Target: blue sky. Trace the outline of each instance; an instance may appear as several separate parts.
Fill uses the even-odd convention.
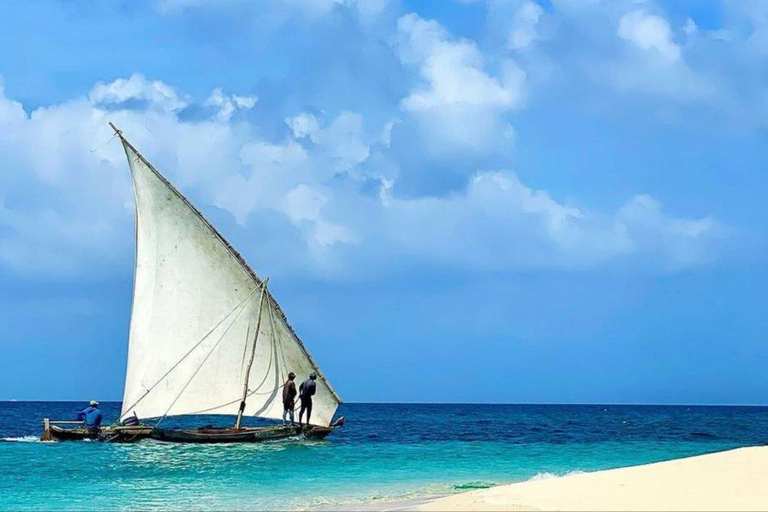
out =
[[[141,151],[176,183],[264,276],[343,399],[351,401],[766,403],[768,260],[766,240],[768,80],[761,66],[768,55],[768,6],[763,2],[512,0],[385,1],[339,0],[268,1],[154,0],[122,2],[36,0],[0,3],[0,355],[0,399],[119,399],[122,393],[133,270],[133,204],[127,165],[116,141],[94,150],[112,137],[106,121],[114,120]]]

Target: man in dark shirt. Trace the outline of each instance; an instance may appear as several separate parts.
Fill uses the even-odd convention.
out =
[[[294,418],[295,398],[297,394],[296,386],[294,380],[296,375],[292,372],[289,371],[288,378],[283,387],[283,391],[282,395],[284,412],[283,413],[283,425],[285,425],[288,416],[290,419],[291,425],[294,425]]]
[[[89,407],[79,412],[77,416],[78,420],[84,421],[87,429],[92,432],[98,432],[103,418],[101,411],[98,408],[99,402],[92,400]]]
[[[310,424],[310,418],[312,410],[312,397],[316,392],[316,382],[317,376],[314,371],[309,374],[309,378],[300,384],[299,393],[301,404],[299,419],[299,424],[302,425],[302,417],[305,411],[307,412],[306,425]]]

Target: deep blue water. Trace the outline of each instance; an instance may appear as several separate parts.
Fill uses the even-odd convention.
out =
[[[345,404],[338,411],[349,419],[347,425],[323,442],[290,441],[245,445],[181,445],[146,441],[130,445],[81,442],[37,443],[43,416],[67,419],[85,404],[62,402],[1,402],[0,411],[0,509],[176,509],[180,510],[291,509],[419,496],[578,471],[591,471],[713,452],[742,446],[765,444],[768,439],[768,407],[628,406]],[[178,419],[178,424],[231,423],[229,417]],[[109,423],[118,415],[119,403],[101,404]]]

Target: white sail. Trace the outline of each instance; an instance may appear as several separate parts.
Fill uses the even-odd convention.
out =
[[[297,386],[312,370],[319,374],[312,415],[312,424],[328,426],[340,401],[288,323],[273,297],[267,292],[263,304],[260,334],[255,336],[262,282],[239,255],[184,197],[121,136],[131,170],[136,200],[136,262],[134,291],[122,416],[136,414],[141,418],[196,414],[237,414],[242,396],[245,370],[254,340],[256,345],[254,362],[250,372],[245,414],[278,420],[282,414],[281,387],[290,370],[297,375]]]

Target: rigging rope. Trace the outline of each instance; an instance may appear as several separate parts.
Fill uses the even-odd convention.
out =
[[[201,414],[223,408],[240,402],[241,401],[241,397],[236,399],[229,402],[204,409],[192,412],[186,413],[188,415],[192,415]],[[273,393],[282,387],[282,385],[280,385],[275,388],[268,391],[260,392],[249,392],[247,396],[248,397],[255,395],[267,395]]]
[[[175,369],[201,344],[238,308],[245,305],[245,304],[255,292],[257,288],[254,288],[244,299],[231,310],[210,330],[176,363],[156,382],[146,390],[144,394],[129,407],[125,409],[125,414],[121,415],[119,419],[120,420],[132,409],[139,403],[159,384]]]
[[[282,343],[278,343],[281,358],[283,362],[284,373],[289,371],[288,365],[285,356],[285,351]],[[300,409],[300,404],[298,400],[295,400],[294,405],[293,411],[295,412]],[[274,312],[272,309],[271,312],[272,314],[270,320],[274,322]],[[285,378],[287,379],[287,373]]]
[[[268,310],[273,351],[270,352],[270,359],[265,376],[257,387],[247,393],[246,397],[257,396],[270,395],[276,392],[282,388],[284,384],[279,384],[274,388],[264,391],[259,392],[258,390],[266,381],[269,375],[272,363],[273,352],[276,355],[278,351],[283,364],[282,373],[277,359],[275,356],[275,365],[278,372],[286,376],[289,369],[285,355],[285,351],[275,327],[277,320],[275,316],[275,310],[268,301],[267,306]],[[202,414],[218,410],[240,402],[242,398],[237,398],[225,403],[196,411],[185,413],[189,415]],[[297,401],[294,411],[299,410],[300,406]],[[247,350],[247,343],[244,352],[243,362],[245,360],[245,354]]]
[[[281,358],[283,362],[283,373],[287,379],[287,374],[290,370],[286,361],[284,348],[281,341],[278,344],[279,349]],[[274,327],[274,310],[270,309],[271,317],[271,322]]]
[[[248,346],[248,342],[250,339],[250,321],[249,321],[244,345],[244,349],[241,364],[241,373],[240,378],[242,379],[243,375],[242,375],[245,363],[246,355]]]
[[[90,150],[90,153],[93,153],[105,146],[111,142],[117,137],[118,137],[118,133],[116,132],[110,139],[98,146]]]
[[[280,346],[280,352],[284,367],[283,373],[288,370],[288,367],[284,352],[280,343],[276,341],[277,335],[275,328],[275,321],[274,310],[271,306],[271,303],[267,303],[269,315],[271,338],[273,349]],[[268,377],[272,359],[273,351],[270,351],[270,361],[265,376],[260,384],[255,389],[248,392],[246,397],[265,395],[270,395],[281,389],[283,385],[279,384],[274,388],[267,391],[258,392],[258,390],[264,383]],[[238,398],[231,401],[211,407],[188,413],[190,415],[206,413],[232,405],[239,403],[242,399]],[[276,361],[276,366],[279,372],[279,365]],[[244,355],[243,361],[246,359]]]
[[[194,371],[187,382],[170,405],[164,414],[158,421],[155,426],[159,425],[167,415],[194,378],[205,363],[213,353],[216,348],[224,338],[241,314],[246,309],[243,307],[228,326],[217,341],[211,348],[207,355]]]
[[[270,324],[271,340],[271,344],[270,357],[265,375],[261,383],[254,389],[259,389],[266,381],[269,375],[269,371],[272,366],[273,357],[275,362],[275,387],[270,394],[270,396],[259,409],[254,412],[252,416],[259,416],[271,406],[277,395],[277,391],[280,387],[280,380],[279,363],[277,359],[277,347],[275,340],[274,324],[271,316],[272,309],[269,304],[267,304]]]
[[[269,278],[267,278],[262,282],[260,298],[258,305],[258,311],[255,331],[256,331],[251,349],[250,356],[245,372],[243,386],[242,399],[239,408],[235,425],[235,429],[240,429],[243,415],[246,405],[246,401],[249,389],[248,387],[250,376],[250,372],[255,358],[256,348],[261,327],[263,313],[264,299],[267,289]]]
[[[267,368],[264,376],[259,384],[253,388],[253,391],[247,395],[254,394],[256,390],[260,389],[261,387],[266,381],[269,375],[272,364],[273,353],[274,349],[274,331],[270,326],[270,336],[271,348],[272,348],[269,352],[270,356],[267,364]]]

